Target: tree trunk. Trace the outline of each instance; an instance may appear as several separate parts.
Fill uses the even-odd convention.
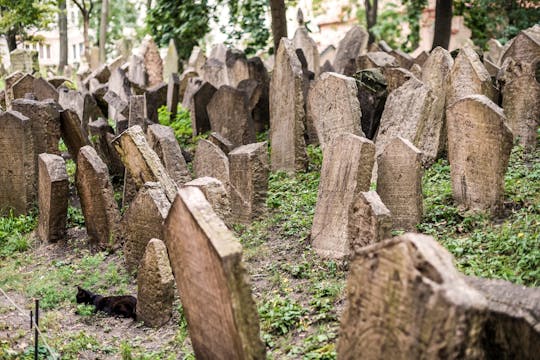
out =
[[[81,15],[83,15],[83,29],[84,55],[88,65],[90,66],[91,59],[90,58],[90,48],[88,31],[89,29],[90,16],[89,12],[85,12]]]
[[[286,7],[284,0],[270,0],[271,15],[272,23],[272,31],[274,46],[274,54],[277,54],[277,50],[279,46],[280,41],[282,37],[287,37]]]
[[[67,21],[66,0],[59,0],[58,4],[59,10],[59,17],[58,21],[59,33],[59,45],[60,49],[58,71],[58,75],[63,75],[65,66],[67,66],[68,62],[68,40],[67,25]]]
[[[16,31],[14,30],[9,30],[6,35],[6,37],[8,45],[9,53],[17,48],[16,35]]]
[[[366,21],[367,29],[369,33],[369,39],[368,43],[371,44],[375,41],[375,38],[371,30],[374,25],[375,27],[375,25],[377,21],[377,16],[378,0],[365,0],[366,16]]]
[[[452,0],[437,0],[436,5],[435,21],[434,38],[432,46],[432,50],[433,49],[438,46],[448,50],[450,39],[451,33],[452,11]]]
[[[99,44],[99,59],[101,64],[106,63],[106,44],[108,19],[109,1],[107,0],[102,0],[101,15],[100,29]]]

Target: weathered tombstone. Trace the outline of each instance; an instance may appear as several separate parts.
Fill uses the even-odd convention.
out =
[[[422,75],[422,67],[416,63],[411,66],[410,71],[414,76],[420,79]]]
[[[72,158],[76,161],[79,153],[80,148],[84,146],[89,144],[88,138],[86,132],[81,127],[80,120],[76,112],[68,109],[60,112],[60,124],[61,136]]]
[[[194,69],[197,73],[202,74],[202,69],[206,60],[206,57],[203,50],[199,47],[195,46],[192,51],[192,52],[188,61],[188,67]]]
[[[46,80],[40,77],[34,79],[33,84],[33,91],[36,97],[40,101],[44,101],[42,100],[51,99],[57,101],[59,96],[57,89]]]
[[[234,149],[234,145],[227,139],[218,133],[214,132],[213,132],[209,135],[208,140],[219,147],[226,155]]]
[[[430,55],[427,51],[423,50],[416,56],[414,60],[414,64],[416,64],[423,68],[424,64],[429,57]]]
[[[167,105],[167,93],[168,89],[167,84],[163,83],[159,83],[159,84],[149,88],[145,94],[146,98],[147,114],[149,121],[155,123],[159,123],[158,110],[161,107]]]
[[[351,63],[356,67],[355,62],[357,57],[367,52],[367,46],[369,35],[365,29],[355,24],[346,34],[344,38],[339,42],[333,62],[333,66],[336,72],[339,73],[344,74]],[[353,69],[352,73],[356,72]]]
[[[55,77],[48,78],[47,81],[56,89],[58,89],[61,85],[66,84],[72,84],[70,78],[63,76],[53,76]]]
[[[167,105],[167,110],[170,114],[170,121],[175,121],[176,117],[178,106],[180,99],[180,80],[177,74],[173,73],[169,77],[168,81],[166,105]]]
[[[536,79],[538,69],[540,69],[540,56],[536,64],[531,64],[524,62],[517,62],[512,58],[507,58],[504,63],[498,80],[503,83],[502,90],[502,106],[508,122],[507,123],[516,138],[519,138],[519,143],[525,147],[529,151],[534,149],[537,144],[537,131],[540,121],[540,82]]]
[[[206,61],[204,65],[201,70],[202,72],[202,78],[213,86],[217,88],[221,87],[223,85],[228,85],[229,83],[227,73],[227,69],[226,64],[222,61],[212,57],[209,57]]]
[[[63,109],[69,109],[75,111],[79,117],[82,129],[87,130],[87,126],[90,121],[94,121],[104,116],[92,95],[88,93],[82,93],[77,91],[64,88],[59,91],[59,98],[58,102]]]
[[[328,145],[324,154],[315,212],[311,234],[313,248],[319,256],[340,259],[347,257],[350,251],[349,224],[349,209],[358,193],[369,190],[375,153],[375,146],[370,140],[351,134],[341,134],[333,139]]]
[[[319,79],[310,88],[307,103],[307,110],[308,116],[312,121],[318,137],[319,142],[324,149],[329,142],[335,137],[341,134],[350,133],[356,135],[365,136],[360,128],[360,122],[362,114],[357,96],[358,90],[354,79],[340,74],[327,72],[322,74]]]
[[[228,225],[231,221],[231,204],[227,189],[223,183],[217,179],[212,177],[200,177],[184,184],[186,186],[191,186],[199,188],[203,193],[217,215]]]
[[[256,141],[255,131],[247,96],[246,92],[224,85],[219,88],[212,97],[207,106],[207,111],[212,131],[219,133],[230,141],[235,147],[252,143]]]
[[[99,84],[96,79],[92,79],[91,84],[95,84],[97,86],[90,86],[90,92],[91,94],[94,98],[99,108],[104,116],[109,117],[108,114],[108,104],[105,100],[104,98],[106,94],[108,91],[108,84]]]
[[[80,149],[77,159],[76,182],[77,191],[80,198],[81,206],[85,221],[86,228],[92,245],[101,248],[106,248],[111,249],[118,245],[116,241],[119,234],[120,213],[116,202],[114,198],[114,191],[109,178],[109,173],[106,165],[101,159],[93,147],[89,146],[85,146]]]
[[[364,55],[359,56],[356,61],[357,70],[362,70],[375,68],[392,67],[398,67],[398,64],[395,58],[391,55],[384,52],[369,52]]]
[[[126,100],[122,99],[119,95],[109,89],[104,95],[103,100],[107,103],[109,116],[112,120],[113,119],[117,124],[122,117],[129,117],[129,98]],[[136,96],[132,95],[130,96]]]
[[[421,161],[421,151],[414,146],[411,142],[406,139],[399,137],[394,137],[387,145],[382,153],[378,155],[377,160],[378,168],[377,187],[377,191],[382,201],[391,212],[393,221],[394,229],[411,231],[416,229],[416,225],[421,222],[423,214],[422,179],[423,171]]]
[[[229,85],[233,87],[237,87],[239,82],[246,79],[250,77],[249,73],[249,69],[247,59],[245,55],[242,51],[235,49],[228,49],[226,53],[226,59],[225,63],[226,67],[227,81],[226,85]],[[216,88],[220,88],[217,85]]]
[[[501,108],[483,95],[473,95],[462,98],[448,107],[446,112],[448,129],[448,157],[450,164],[453,197],[458,204],[473,210],[490,210],[494,215],[502,210],[504,194],[504,177],[508,164],[510,154],[513,143],[511,131],[506,124],[506,119]]]
[[[186,84],[184,94],[182,100],[182,107],[189,110],[192,108],[193,100],[193,96],[196,91],[201,87],[204,81],[200,77],[194,76],[190,76],[189,73],[184,72],[182,76],[181,83],[181,89],[184,83]]]
[[[186,108],[186,107],[183,103],[185,97],[189,82],[190,79],[198,77],[198,73],[192,70],[188,69],[181,74],[179,82],[179,103],[182,103],[184,108]]]
[[[357,95],[361,110],[361,129],[362,131],[368,139],[373,140],[377,132],[385,105],[387,97],[387,84],[383,75],[378,69],[361,70],[355,74],[356,85],[358,90]]]
[[[492,62],[492,63],[496,65],[500,64],[499,60],[500,60],[502,53],[503,46],[502,46],[498,40],[494,39],[489,39],[486,44],[487,50],[484,54],[484,60],[488,60]]]
[[[253,57],[248,59],[248,66],[250,79],[256,80],[260,84],[261,90],[261,94],[258,103],[252,111],[252,116],[255,126],[256,132],[260,132],[269,128],[269,88],[270,78],[262,60],[258,57]],[[242,85],[239,82],[239,87]]]
[[[335,54],[336,50],[335,46],[331,44],[321,51],[320,56],[320,63],[323,64],[327,62],[331,64],[335,57]]]
[[[193,98],[189,108],[192,123],[193,135],[198,135],[210,130],[211,128],[210,122],[208,116],[207,108],[208,104],[216,91],[216,88],[208,82],[203,82],[199,88],[193,93]]]
[[[314,73],[316,78],[319,74],[320,70],[320,57],[316,42],[310,37],[307,30],[305,26],[299,25],[295,32],[294,36],[292,40],[293,44],[296,49],[302,49],[307,61],[308,66],[308,70]]]
[[[390,53],[396,60],[399,66],[406,69],[410,69],[413,65],[414,63],[414,59],[408,54],[400,50],[392,50]]]
[[[42,153],[38,158],[38,169],[39,174],[38,179],[39,183],[38,190],[39,217],[37,233],[42,242],[55,242],[63,239],[66,231],[66,227],[68,203],[69,182],[64,159],[58,155]]]
[[[148,82],[148,75],[145,67],[144,60],[141,56],[134,54],[130,57],[128,77],[131,82],[139,88],[143,89],[147,86]]]
[[[213,58],[223,62],[225,62],[226,58],[227,46],[222,43],[218,43],[213,45],[210,51],[208,58]]]
[[[471,47],[465,47],[460,50],[458,55],[455,59],[454,64],[450,73],[450,79],[448,91],[447,105],[450,105],[462,98],[471,95],[477,94],[487,96],[491,101],[496,101],[498,95],[496,90],[493,85],[489,74],[480,60],[478,55]]]
[[[57,103],[52,100],[40,101],[21,99],[15,99],[12,104],[12,109],[22,114],[31,120],[31,126],[34,139],[34,146],[36,157],[36,165],[37,163],[37,155],[42,153],[59,154],[58,145],[61,135],[61,129],[59,107]]]
[[[227,188],[229,185],[229,160],[226,155],[218,146],[207,140],[201,139],[198,143],[195,152],[195,156],[193,160],[193,169],[196,178],[203,177],[214,177],[223,183]]]
[[[411,79],[402,86],[389,95],[381,118],[379,130],[376,141],[377,149],[377,154],[380,154],[388,143],[398,136],[402,137],[410,141],[422,151],[422,159],[425,164],[429,164],[434,161],[439,151],[443,124],[441,114],[444,110],[443,103],[438,103],[431,89],[420,81],[415,79]]]
[[[411,79],[416,77],[408,70],[402,68],[388,67],[382,69],[387,85],[387,93],[389,94],[398,88]]]
[[[136,272],[143,257],[149,241],[153,238],[163,238],[164,234],[163,223],[167,217],[171,204],[159,183],[151,182],[146,182],[140,189],[123,216],[121,221],[120,228],[122,236],[124,254],[126,266],[129,272]]]
[[[122,175],[124,172],[124,167],[118,155],[112,145],[111,142],[114,137],[114,131],[112,128],[104,118],[99,118],[99,119],[88,124],[88,134],[93,146],[98,154],[108,167],[110,175],[115,176]]]
[[[148,244],[137,276],[137,303],[136,312],[138,321],[143,321],[145,325],[153,327],[160,327],[169,321],[172,316],[174,296],[174,279],[165,244],[160,239],[152,238]]]
[[[87,78],[83,80],[83,85],[88,88],[89,84],[92,79],[96,79],[99,83],[106,83],[108,82],[111,75],[110,69],[109,68],[106,64],[102,64],[93,71],[92,72]]]
[[[360,192],[353,200],[349,209],[348,218],[348,234],[350,245],[350,258],[354,258],[356,253],[360,252],[364,247],[383,240],[392,237],[391,231],[393,226],[391,213],[374,190],[366,192]]]
[[[179,59],[177,50],[173,39],[171,37],[165,58],[163,66],[163,81],[167,83],[173,74],[178,74],[178,67]]]
[[[538,61],[540,54],[540,25],[537,24],[532,27],[521,31],[518,35],[507,44],[507,48],[502,50],[502,53],[499,62],[501,66],[507,58],[511,58],[518,62],[532,64]]]
[[[147,35],[143,40],[140,53],[143,59],[145,68],[148,78],[147,86],[152,87],[159,84],[163,81],[163,63],[159,53],[159,49],[150,35]]]
[[[126,168],[130,173],[137,187],[141,187],[146,182],[159,182],[166,194],[169,201],[173,201],[176,195],[177,187],[175,183],[166,171],[157,154],[150,147],[140,126],[136,125],[127,129],[120,135],[113,140],[113,144],[120,155]]]
[[[111,73],[117,69],[119,69],[125,62],[125,58],[121,55],[118,56],[110,61],[108,65],[108,67]]]
[[[184,310],[196,359],[265,359],[265,344],[260,340],[257,310],[251,294],[249,279],[241,259],[242,255],[242,247],[223,222],[215,213],[201,191],[193,187],[185,187],[179,191],[176,199],[172,206],[165,224],[165,240],[171,265]]]
[[[117,95],[123,100],[127,102],[132,94],[129,80],[126,75],[125,71],[119,68],[112,71],[109,80],[108,84],[109,86],[109,90],[113,92]]]
[[[133,126],[138,125],[145,131],[147,127],[147,121],[148,117],[147,112],[147,100],[145,95],[131,95],[129,102],[129,115],[128,128]]]
[[[485,57],[484,59],[484,65],[487,71],[492,78],[496,78],[500,70],[500,68],[489,60],[488,61]]]
[[[464,359],[484,359],[481,347],[481,330],[485,320],[486,300],[480,293],[467,285],[453,265],[452,256],[430,236],[409,233],[402,236],[371,245],[358,252],[356,258],[350,265],[347,287],[347,304],[342,317],[337,351],[339,359]]]
[[[8,89],[7,88],[7,93],[9,98],[8,105],[15,99],[24,98],[27,93],[34,93],[34,86],[33,86],[35,77],[29,74],[25,74],[18,80]]]
[[[38,52],[29,50],[20,49],[16,49],[10,52],[11,72],[21,71],[22,72],[32,74],[39,72],[39,61]]]
[[[157,124],[153,124],[148,127],[147,132],[148,142],[150,146],[156,153],[170,176],[176,183],[179,186],[191,180],[191,175],[189,169],[183,156],[182,151],[175,137],[173,129],[167,126]]]
[[[304,129],[304,121],[305,117],[303,87],[303,77],[301,64],[290,41],[282,38],[277,52],[275,65],[270,85],[270,141],[272,145],[271,160],[272,171],[277,171],[281,170],[294,173],[305,168],[307,159],[305,150]]]
[[[12,111],[0,112],[0,214],[7,216],[12,209],[15,216],[27,213],[31,208],[36,196],[36,184],[34,180],[37,172],[36,167],[36,155],[31,120],[18,112]]]
[[[267,142],[261,142],[238,147],[229,153],[229,169],[231,206],[233,221],[236,223],[248,224],[254,219],[265,213],[266,207],[266,197],[268,185],[268,178],[269,172]]]

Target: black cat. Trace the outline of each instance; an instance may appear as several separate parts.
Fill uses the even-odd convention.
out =
[[[129,295],[121,296],[106,296],[106,297],[96,294],[77,286],[78,291],[76,297],[77,303],[82,303],[96,306],[95,307],[95,311],[101,311],[111,315],[119,316],[136,319],[136,309],[137,299],[134,297]]]

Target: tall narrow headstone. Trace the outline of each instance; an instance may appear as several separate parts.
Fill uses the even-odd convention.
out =
[[[261,142],[238,147],[229,153],[229,169],[232,217],[236,223],[249,223],[255,218],[265,213],[266,205],[266,197],[268,185],[268,178],[269,172],[267,142]]]
[[[79,153],[80,148],[84,146],[89,144],[87,133],[81,127],[80,120],[76,112],[68,109],[60,112],[60,124],[61,136],[72,158],[76,161]]]
[[[193,135],[201,134],[211,129],[210,121],[208,117],[207,107],[209,103],[216,91],[216,88],[211,84],[207,82],[203,82],[198,89],[193,92],[193,98],[191,102],[189,107],[193,131]]]
[[[387,144],[382,153],[378,155],[377,162],[378,166],[377,191],[382,201],[388,208],[392,215],[394,229],[412,231],[416,229],[416,225],[420,223],[423,215],[422,180],[423,171],[421,161],[421,151],[414,146],[411,142],[406,139],[400,137],[396,137]]]
[[[207,140],[202,139],[198,142],[193,161],[193,170],[196,178],[203,177],[212,177],[218,179],[227,187],[229,186],[229,160],[227,156],[218,146]]]
[[[170,114],[170,121],[175,121],[176,117],[178,106],[180,99],[180,80],[177,73],[173,73],[175,74],[171,74],[168,80],[167,95],[167,110]]]
[[[144,131],[147,127],[147,118],[148,120],[147,108],[146,95],[131,95],[129,101],[129,116],[128,127],[131,127],[137,125],[141,127]]]
[[[42,153],[38,158],[38,168],[39,175],[38,198],[39,210],[38,235],[42,242],[55,242],[63,239],[66,231],[66,227],[68,203],[69,182],[64,159],[58,155]]]
[[[160,83],[156,85],[147,89],[145,93],[146,99],[146,103],[148,120],[153,123],[159,123],[159,119],[158,112],[159,108],[167,105],[167,95],[168,87],[166,83]]]
[[[290,41],[282,38],[277,53],[273,74],[270,84],[270,141],[272,145],[271,160],[272,171],[285,171],[293,173],[305,168],[307,158],[305,150],[304,129],[305,112],[304,108],[303,79],[302,66]]]
[[[109,173],[106,165],[91,146],[84,146],[80,150],[77,160],[76,181],[77,191],[80,198],[82,211],[84,216],[86,228],[92,245],[105,249],[105,248],[112,249],[117,245],[116,241],[119,234],[120,213],[116,202],[114,198],[114,191],[109,178]]]
[[[202,74],[202,67],[203,67],[206,60],[206,57],[203,50],[200,47],[196,46],[193,49],[188,61],[188,67],[191,68],[197,72],[197,73]]]
[[[167,49],[167,54],[166,54],[163,66],[163,81],[166,82],[170,80],[171,75],[178,74],[178,67],[179,59],[177,50],[173,39],[171,38],[169,42],[169,45]]]
[[[360,251],[350,266],[347,287],[347,304],[342,316],[337,352],[340,359],[463,359],[484,359],[481,345],[481,330],[485,321],[486,300],[480,293],[467,285],[453,265],[452,256],[432,238],[424,235],[408,233],[404,235],[369,246]]]
[[[152,87],[159,84],[163,81],[163,63],[159,53],[159,49],[150,35],[147,35],[143,40],[140,53],[143,59],[145,68],[148,78],[147,87]]]
[[[355,62],[357,57],[367,52],[367,47],[369,35],[365,29],[357,25],[353,25],[350,30],[346,33],[345,37],[339,42],[332,65],[337,73],[350,75],[356,72],[356,64]]]
[[[165,224],[165,240],[174,276],[184,310],[196,359],[263,359],[265,355],[265,347],[259,336],[259,327],[256,307],[252,296],[248,276],[242,262],[242,247],[223,222],[215,213],[201,191],[193,187],[185,187],[179,191],[176,199],[172,206]]]
[[[369,190],[375,153],[375,146],[370,140],[351,134],[342,134],[332,139],[324,153],[323,162],[315,212],[311,234],[313,247],[319,256],[340,259],[348,256],[350,247],[349,228],[349,209],[357,194]]]
[[[360,121],[362,114],[357,96],[357,87],[354,79],[337,73],[326,72],[320,75],[320,79],[315,81],[313,85],[310,87],[307,102],[307,109],[308,117],[312,122],[320,143],[323,148],[335,137],[344,133],[349,133],[360,136],[364,135],[360,127]]]
[[[501,108],[483,95],[471,95],[457,101],[448,108],[446,113],[448,122],[448,156],[450,164],[453,197],[458,204],[474,210],[488,210],[496,214],[502,210],[504,195],[504,177],[513,143],[511,131],[506,124],[506,119]]]
[[[136,312],[138,321],[143,321],[147,326],[156,327],[162,326],[169,321],[172,316],[174,296],[174,279],[168,256],[166,247],[162,240],[154,238],[148,244],[137,277],[137,301]]]
[[[128,77],[131,82],[139,88],[144,89],[148,84],[148,74],[145,67],[144,60],[141,56],[134,54],[130,57]]]
[[[314,73],[316,78],[319,74],[320,70],[320,57],[317,45],[315,41],[310,37],[307,30],[305,26],[300,25],[295,32],[294,36],[292,40],[293,44],[296,49],[302,49],[306,59],[308,66],[308,70]]]
[[[37,154],[35,150],[34,139],[32,131],[31,120],[18,112],[12,111],[0,112],[0,212],[3,216],[8,215],[11,209],[14,215],[26,214],[31,208],[37,194],[35,178],[37,173],[36,164],[36,158]]]

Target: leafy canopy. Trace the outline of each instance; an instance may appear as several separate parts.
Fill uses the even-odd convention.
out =
[[[54,19],[54,8],[52,0],[0,0],[0,34],[4,35],[11,34],[15,34],[20,35],[24,40],[29,38],[27,31],[33,28],[46,28]]]

